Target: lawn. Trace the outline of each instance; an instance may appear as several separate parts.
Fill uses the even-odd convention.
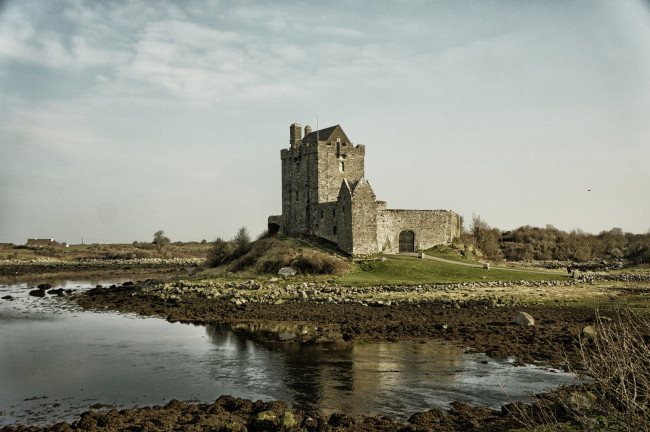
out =
[[[520,271],[504,269],[495,269],[485,270],[480,268],[421,259],[408,256],[391,256],[386,261],[377,260],[356,262],[354,271],[337,278],[337,282],[344,286],[397,285],[407,285],[453,283],[472,282],[505,281],[533,281],[568,280],[567,274],[560,273]]]

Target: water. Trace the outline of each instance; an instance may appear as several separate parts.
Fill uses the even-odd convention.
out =
[[[129,314],[83,311],[62,298],[51,296],[38,298],[27,295],[33,284],[0,284],[0,298],[10,294],[14,300],[0,300],[0,426],[17,423],[43,425],[61,421],[72,421],[85,410],[105,404],[119,408],[163,404],[172,399],[211,402],[224,394],[256,400],[285,400],[294,408],[317,408],[327,413],[342,412],[354,416],[380,414],[406,419],[413,413],[434,407],[445,408],[455,400],[497,408],[508,401],[504,388],[513,400],[529,401],[532,393],[572,382],[571,375],[532,366],[516,367],[507,361],[490,359],[480,354],[464,354],[460,348],[447,343],[381,343],[349,345],[327,349],[320,347],[275,342],[259,337],[253,339],[225,327],[172,324],[160,318],[144,318]],[[118,281],[58,281],[54,288],[82,290],[100,283],[107,285]]]

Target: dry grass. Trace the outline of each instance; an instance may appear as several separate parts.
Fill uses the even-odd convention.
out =
[[[650,431],[650,309],[638,313],[627,306],[619,306],[614,309],[614,319],[605,318],[599,312],[592,334],[583,333],[580,342],[581,364],[570,364],[571,369],[582,378],[576,386],[556,392],[553,403],[541,398],[533,407],[523,407],[518,404],[513,405],[513,411],[528,431],[623,431],[627,432]]]
[[[352,267],[348,262],[325,253],[319,251],[307,250],[292,264],[294,267],[304,273],[317,274],[329,274],[340,275],[349,272]]]

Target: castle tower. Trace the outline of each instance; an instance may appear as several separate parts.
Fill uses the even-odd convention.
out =
[[[342,181],[346,179],[352,182],[358,182],[364,175],[364,167],[365,147],[361,145],[354,147],[339,125],[315,131],[309,126],[305,127],[305,136],[301,137],[302,129],[301,124],[295,123],[290,126],[290,147],[281,151],[282,167],[282,225],[286,233],[301,232],[315,234],[337,242],[338,231],[335,208]]]

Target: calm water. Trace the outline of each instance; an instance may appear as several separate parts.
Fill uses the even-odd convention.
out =
[[[518,367],[480,355],[463,354],[456,346],[440,343],[393,343],[359,344],[342,348],[326,349],[252,339],[223,327],[173,324],[157,318],[144,318],[127,314],[82,311],[62,298],[53,297],[37,298],[28,295],[34,284],[0,284],[0,297],[11,295],[14,299],[0,301],[0,426],[19,423],[42,424],[74,420],[76,415],[96,404],[108,404],[118,408],[163,404],[172,399],[210,402],[225,394],[257,400],[283,399],[295,408],[318,408],[326,412],[342,412],[352,415],[382,414],[404,419],[415,412],[437,407],[444,408],[455,400],[497,408],[508,401],[503,389],[515,400],[529,401],[531,393],[571,382],[571,375],[530,366]],[[118,281],[59,281],[52,287],[81,290],[100,283],[107,285]]]

